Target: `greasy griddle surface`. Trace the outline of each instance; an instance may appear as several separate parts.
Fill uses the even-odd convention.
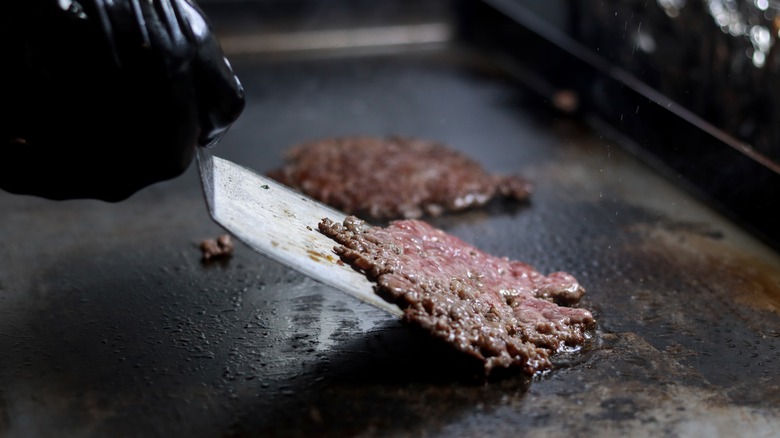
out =
[[[520,172],[534,182],[537,190],[528,206],[493,203],[487,209],[434,219],[433,224],[489,252],[528,262],[545,274],[559,269],[572,273],[588,291],[581,304],[595,312],[598,335],[588,353],[560,359],[560,369],[532,381],[512,375],[486,382],[459,366],[458,357],[382,312],[294,273],[239,246],[227,263],[201,264],[198,243],[222,232],[208,217],[194,169],[178,179],[152,187],[118,205],[81,201],[58,203],[0,193],[3,262],[0,272],[0,433],[21,436],[60,433],[75,436],[121,434],[151,436],[344,436],[401,435],[424,436],[530,435],[676,435],[705,430],[724,435],[769,433],[780,427],[780,263],[778,255],[622,151],[613,140],[545,109],[493,65],[457,53],[443,52],[383,57],[279,61],[233,60],[249,95],[246,112],[214,153],[263,172],[280,165],[283,150],[295,143],[339,135],[406,135],[442,141],[476,158],[491,172]]]

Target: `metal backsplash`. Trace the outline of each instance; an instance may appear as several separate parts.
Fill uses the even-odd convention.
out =
[[[571,18],[568,31],[576,39],[633,74],[646,83],[730,135],[749,145],[756,151],[775,163],[780,163],[780,53],[777,42],[780,32],[780,2],[765,0],[659,0],[652,2],[633,0],[611,0],[602,2],[570,2]]]
[[[780,56],[777,42],[780,25],[778,2],[765,0],[728,1],[724,0],[660,0],[652,2],[630,0],[591,2],[556,0],[544,3],[524,0],[463,1],[463,35],[484,49],[504,54],[522,78],[562,110],[588,117],[602,130],[622,138],[624,144],[670,177],[766,240],[780,246],[777,208],[780,203]]]

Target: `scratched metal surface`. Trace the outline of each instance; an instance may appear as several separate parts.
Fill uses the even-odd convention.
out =
[[[780,430],[780,256],[624,151],[614,140],[543,107],[494,64],[456,51],[438,51],[340,59],[233,60],[249,94],[246,112],[214,153],[262,172],[279,165],[282,151],[296,142],[336,135],[408,135],[440,140],[477,158],[492,172],[520,172],[538,185],[531,204],[517,208],[497,203],[486,209],[437,219],[433,223],[489,252],[529,262],[543,272],[563,269],[575,275],[588,290],[582,304],[595,312],[599,329],[592,350],[561,362],[561,368],[532,381],[513,375],[485,382],[460,365],[457,357],[379,310],[312,281],[238,245],[234,257],[225,263],[202,265],[196,243],[221,232],[207,214],[194,166],[179,179],[153,186],[119,205],[87,201],[54,202],[0,193],[0,391],[0,436],[474,436],[492,433],[499,436],[770,436]]]

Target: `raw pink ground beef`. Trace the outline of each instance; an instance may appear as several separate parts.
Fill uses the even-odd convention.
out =
[[[459,350],[483,361],[486,374],[495,368],[518,368],[529,375],[552,368],[551,355],[565,348],[581,346],[588,338],[588,330],[595,325],[593,316],[586,309],[567,307],[578,302],[585,292],[573,276],[563,272],[557,272],[544,276],[525,263],[489,255],[455,237],[418,220],[400,220],[392,222],[386,227],[372,227],[352,215],[341,224],[326,218],[319,223],[319,230],[339,243],[334,249],[342,259],[364,272],[376,285],[376,292],[388,301],[397,304],[404,312],[403,321],[421,327]]]

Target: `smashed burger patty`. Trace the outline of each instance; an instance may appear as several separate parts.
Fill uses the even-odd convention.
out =
[[[522,201],[529,198],[532,188],[531,183],[518,176],[505,176],[489,174],[475,161],[439,143],[414,139],[400,138],[343,137],[316,141],[291,148],[286,155],[287,163],[280,168],[269,172],[268,176],[313,198],[347,213],[368,219],[418,218],[425,215],[433,216],[483,205],[495,198],[502,197]]]
[[[319,230],[339,243],[334,249],[344,261],[365,273],[376,285],[376,294],[402,308],[404,322],[420,327],[459,350],[482,361],[487,375],[495,368],[517,368],[529,375],[552,368],[551,355],[562,350],[580,347],[589,337],[588,330],[594,326],[594,318],[588,310],[568,307],[577,303],[585,292],[572,275],[558,271],[545,277],[526,263],[489,255],[455,237],[418,220],[397,220],[384,227],[372,227],[352,215],[341,224],[326,218],[319,223]]]

